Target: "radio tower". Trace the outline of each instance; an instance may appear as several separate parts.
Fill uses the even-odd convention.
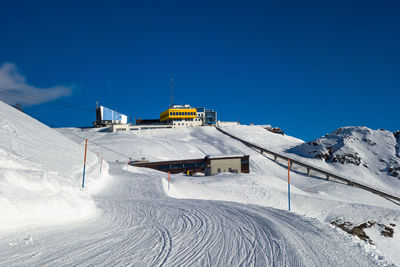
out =
[[[170,78],[171,84],[171,106],[173,106],[173,77],[171,74]]]

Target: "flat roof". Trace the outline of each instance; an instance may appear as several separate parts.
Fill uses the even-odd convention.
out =
[[[227,158],[241,158],[245,156],[246,155],[240,154],[210,154],[206,156],[206,157],[210,159]]]
[[[217,155],[207,155],[203,158],[187,159],[170,160],[160,161],[146,162],[146,164],[171,164],[185,162],[202,161],[206,159],[206,158],[211,159],[217,159],[236,158],[242,158],[246,156],[247,155],[239,154],[228,154],[224,155],[219,154]],[[137,163],[143,163],[141,162],[134,162]],[[132,163],[135,161],[131,161]]]

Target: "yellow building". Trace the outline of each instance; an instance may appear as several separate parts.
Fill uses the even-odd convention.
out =
[[[200,119],[197,116],[197,109],[193,108],[188,105],[173,105],[168,109],[164,111],[160,114],[160,121],[163,122],[177,126],[198,126],[202,124]]]
[[[196,118],[197,116],[196,112],[196,108],[169,108],[160,114],[160,121],[164,121],[174,119],[185,119]]]

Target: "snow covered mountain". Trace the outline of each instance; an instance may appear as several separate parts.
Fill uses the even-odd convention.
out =
[[[301,145],[293,150],[298,152],[301,156],[319,158],[331,163],[352,164],[359,166],[361,165],[366,168],[370,168],[375,174],[378,171],[390,176],[400,178],[400,156],[399,152],[400,142],[400,131],[393,133],[382,129],[378,130],[372,130],[366,127],[344,127],[336,130],[330,134],[325,136]]]
[[[288,150],[287,152],[294,153],[303,157],[320,159],[327,163],[334,165],[338,169],[346,168],[365,175],[374,177],[380,182],[386,184],[386,189],[400,188],[400,156],[399,152],[400,142],[400,131],[394,133],[381,129],[377,130],[373,130],[366,127],[342,127],[325,136],[309,142],[297,146]]]

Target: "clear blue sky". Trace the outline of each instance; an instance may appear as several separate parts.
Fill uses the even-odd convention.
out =
[[[217,110],[220,120],[239,120],[243,123],[270,124],[281,127],[287,133],[307,141],[328,133],[341,126],[362,125],[376,129],[383,128],[393,131],[400,128],[399,110],[400,104],[400,1],[158,1],[3,1],[0,10],[0,63],[13,63],[29,85],[40,88],[64,85],[72,89],[71,95],[57,100],[88,109],[71,108],[56,101],[27,107],[26,112],[54,126],[89,126],[95,118],[95,101],[133,117],[156,118],[170,103],[169,74],[175,77],[175,103],[209,107]]]

